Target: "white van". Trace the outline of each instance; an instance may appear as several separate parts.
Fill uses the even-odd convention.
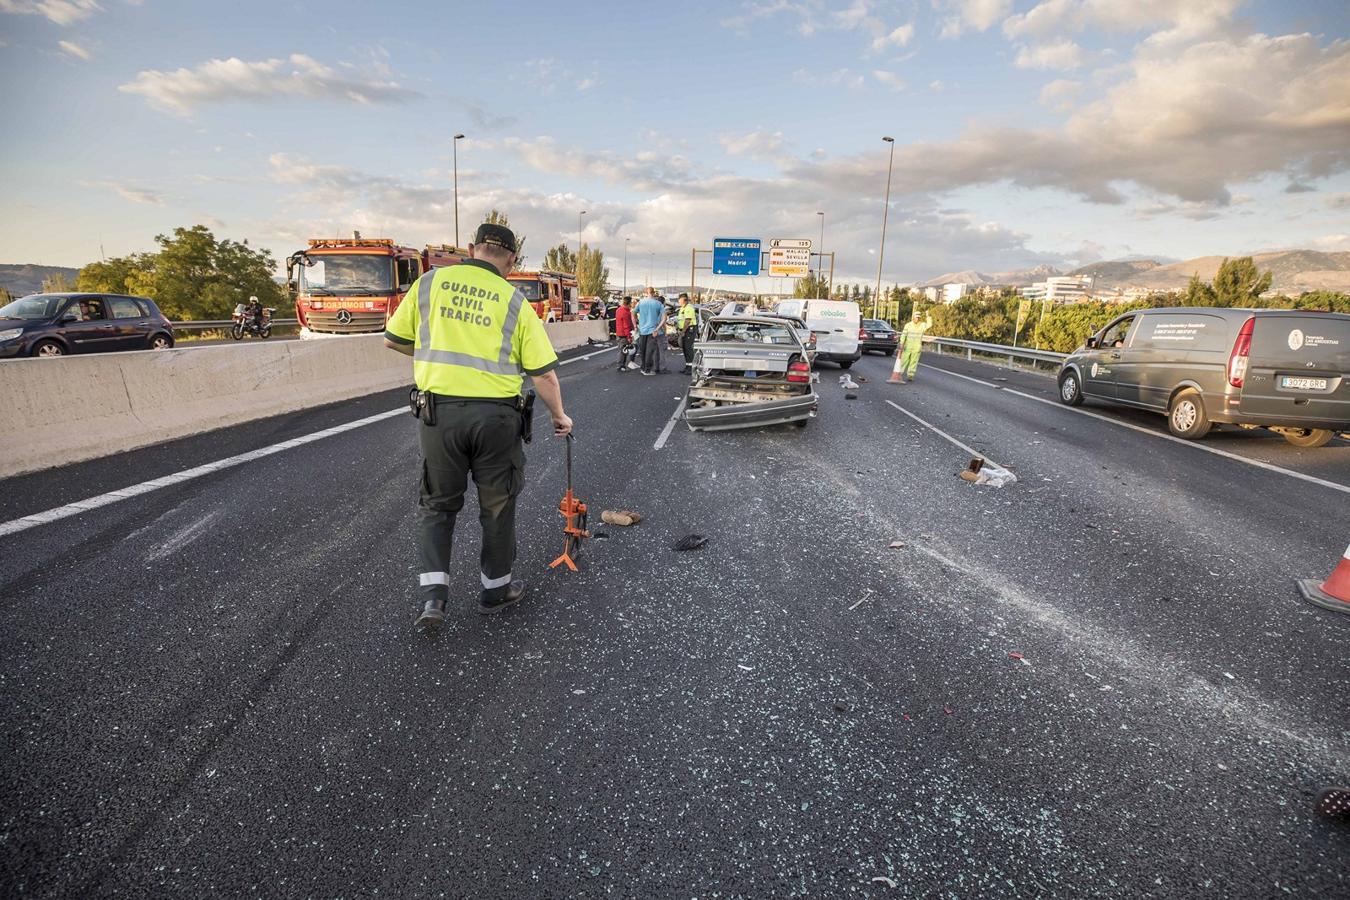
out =
[[[817,360],[828,360],[837,363],[842,369],[847,369],[862,356],[861,333],[861,316],[859,304],[849,301],[837,301],[821,299],[804,300],[802,312],[798,314],[816,337]],[[778,305],[781,313],[784,305],[787,301]]]

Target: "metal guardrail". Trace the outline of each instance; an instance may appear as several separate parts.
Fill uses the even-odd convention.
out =
[[[922,339],[926,345],[934,345],[938,353],[942,354],[944,346],[965,351],[966,359],[972,359],[974,353],[1006,357],[1010,366],[1016,359],[1029,360],[1034,364],[1043,362],[1058,365],[1069,355],[1067,354],[1044,350],[934,336],[926,336]]]
[[[196,331],[229,328],[233,324],[233,320],[199,320],[183,322],[171,322],[172,328],[176,331]],[[298,324],[298,319],[292,318],[290,319],[271,319],[272,326],[294,325]]]

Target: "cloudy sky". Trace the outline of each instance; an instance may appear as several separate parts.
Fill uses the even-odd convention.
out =
[[[690,247],[708,248],[714,235],[819,238],[818,210],[825,212],[825,250],[837,250],[839,277],[875,279],[888,160],[883,134],[896,137],[884,278],[904,282],[970,267],[991,273],[1045,262],[1061,266],[1126,255],[1177,258],[1294,247],[1350,251],[1350,4],[1342,0],[910,0],[572,3],[201,2],[182,0],[0,0],[5,136],[0,146],[0,262],[80,265],[97,257],[150,249],[154,234],[194,222],[285,255],[311,237],[360,231],[414,244],[452,241],[451,145],[458,131],[461,237],[494,205],[508,212],[537,264],[547,244],[577,240],[577,213],[585,208],[584,238],[608,251],[616,279],[627,237],[630,281],[687,279]]]

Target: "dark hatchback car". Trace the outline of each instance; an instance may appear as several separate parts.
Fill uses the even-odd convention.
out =
[[[31,294],[0,307],[0,359],[27,356],[52,357],[75,353],[167,349],[173,346],[172,326],[151,299],[133,296],[83,293]]]
[[[862,319],[861,324],[861,349],[863,353],[874,351],[894,356],[897,350],[898,342],[898,334],[890,324],[882,320],[872,319]]]

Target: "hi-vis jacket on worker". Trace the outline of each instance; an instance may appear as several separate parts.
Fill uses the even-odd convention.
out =
[[[471,259],[457,265],[432,270],[418,278],[387,324],[385,337],[396,343],[413,346],[413,376],[418,389],[445,396],[475,398],[500,398],[517,396],[522,390],[523,374],[542,375],[557,367],[558,358],[534,309],[526,302],[522,293],[499,275],[491,264]]]
[[[910,321],[905,324],[899,337],[900,349],[889,382],[894,383],[905,383],[906,379],[914,381],[922,349],[922,338],[933,325],[931,313],[925,312],[923,321],[919,322],[919,311],[915,309]]]

